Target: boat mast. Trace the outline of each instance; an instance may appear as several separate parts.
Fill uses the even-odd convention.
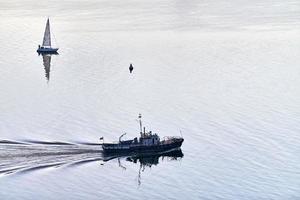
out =
[[[142,123],[141,119],[142,117],[140,113],[139,115],[139,119],[140,127],[140,131],[141,137],[143,137],[142,130]]]

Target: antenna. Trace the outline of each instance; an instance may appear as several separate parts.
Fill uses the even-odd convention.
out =
[[[142,120],[141,122],[142,115],[140,113],[138,117],[139,118],[140,128],[140,132],[142,138]]]
[[[182,133],[181,129],[180,131],[180,134],[183,139]]]

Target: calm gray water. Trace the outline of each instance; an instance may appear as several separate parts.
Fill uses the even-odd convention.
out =
[[[175,0],[122,0],[74,1],[0,0],[0,136],[0,199],[212,199],[241,199],[245,200],[260,199],[300,199],[300,193],[300,58],[300,2],[296,0],[280,0],[254,1],[234,0],[225,1]],[[179,136],[181,130],[185,140],[182,147],[183,156],[161,156],[145,160],[130,158],[111,159],[103,157],[100,147],[89,143],[97,143],[102,135],[107,142],[117,140],[122,133],[127,132],[127,139],[137,136],[139,129],[136,118],[142,112],[145,125],[162,136],[174,135]],[[48,57],[39,56],[36,52],[37,45],[41,43],[47,16],[49,16],[55,44],[60,47],[59,54]],[[131,62],[135,68],[133,74],[129,74],[128,67]]]

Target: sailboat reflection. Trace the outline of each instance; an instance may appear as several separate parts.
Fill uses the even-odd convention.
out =
[[[138,174],[138,185],[141,185],[141,173],[144,172],[147,167],[150,168],[159,164],[159,162],[177,161],[182,159],[184,155],[181,150],[182,149],[177,149],[170,151],[161,153],[153,154],[145,154],[125,155],[118,155],[112,156],[104,155],[104,161],[108,161],[117,158],[118,160],[119,167],[125,170],[126,170],[126,167],[122,165],[121,160],[124,157],[126,161],[131,162],[137,164],[141,165],[140,166]]]
[[[48,82],[49,82],[50,78],[50,73],[51,61],[51,57],[53,54],[57,55],[57,53],[47,54],[41,53],[43,59],[43,63],[45,71],[45,76]]]

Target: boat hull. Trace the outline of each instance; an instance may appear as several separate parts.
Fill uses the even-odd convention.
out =
[[[52,54],[56,54],[59,48],[38,48],[37,51],[39,53],[45,53]]]
[[[115,154],[124,153],[152,153],[165,152],[171,150],[180,148],[184,140],[183,138],[179,138],[181,139],[177,139],[170,143],[166,143],[155,145],[151,145],[147,146],[143,145],[129,145],[111,144],[107,143],[102,144],[103,149],[104,153],[117,153]]]

